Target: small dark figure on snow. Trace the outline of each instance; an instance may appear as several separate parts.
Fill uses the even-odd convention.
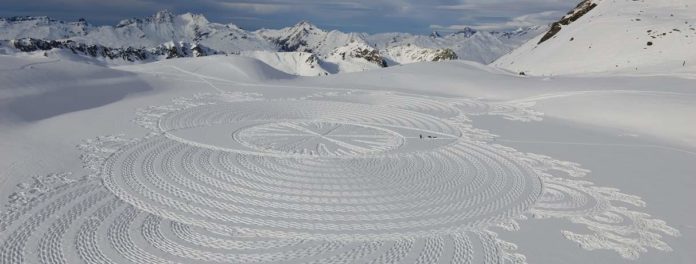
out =
[[[421,134],[419,135],[420,139],[423,139],[423,135]]]

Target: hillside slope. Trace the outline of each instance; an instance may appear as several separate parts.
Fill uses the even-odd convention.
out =
[[[301,76],[321,76],[330,74],[330,72],[323,68],[320,60],[315,54],[304,52],[279,52],[257,51],[243,52],[241,55],[248,57],[255,58],[267,64],[276,69],[289,74]]]
[[[552,26],[550,32],[536,37],[519,48],[495,61],[493,65],[515,72],[536,75],[574,74],[608,72],[627,74],[692,74],[696,72],[696,3],[684,0],[658,0],[646,1],[624,0],[585,0],[567,15]]]

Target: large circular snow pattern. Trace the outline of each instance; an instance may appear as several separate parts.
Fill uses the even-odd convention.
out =
[[[473,127],[465,114],[487,113],[514,120],[537,120],[538,113],[513,106],[497,106],[475,100],[419,97],[400,94],[346,91],[314,94],[297,100],[265,100],[242,94],[204,95],[176,100],[173,105],[155,106],[139,111],[136,122],[156,132],[141,140],[108,135],[84,141],[82,160],[95,173],[76,181],[65,172],[33,177],[19,185],[0,214],[0,263],[506,263],[523,263],[526,257],[514,252],[516,247],[489,230],[493,226],[515,231],[517,215],[560,218],[585,226],[589,233],[560,232],[586,249],[610,249],[631,260],[650,248],[667,251],[672,249],[659,238],[664,234],[678,237],[679,231],[644,213],[628,209],[626,205],[645,206],[641,198],[577,179],[590,172],[576,164],[489,143],[492,134]]]
[[[536,174],[528,167],[484,144],[466,139],[454,123],[431,112],[427,114],[396,107],[324,100],[269,100],[221,102],[191,107],[162,116],[157,125],[163,133],[129,145],[108,159],[104,168],[104,184],[120,198],[140,209],[165,218],[197,226],[216,229],[250,232],[267,236],[340,239],[399,238],[415,236],[428,236],[483,227],[520,214],[533,205],[541,191],[541,184]],[[447,109],[447,116],[457,109]]]

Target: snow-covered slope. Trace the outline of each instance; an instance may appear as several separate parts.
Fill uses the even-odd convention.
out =
[[[243,52],[241,55],[257,59],[267,64],[276,69],[289,74],[303,76],[317,76],[328,75],[330,72],[323,68],[321,61],[316,55],[306,52],[279,52],[257,51],[250,51],[248,52]]]
[[[243,82],[267,80],[290,79],[297,77],[282,71],[258,59],[245,56],[225,55],[210,56],[195,58],[178,58],[142,64],[121,66],[112,68],[128,71],[142,73],[150,73],[169,80],[180,80],[186,82],[201,82],[216,89],[224,89],[223,85],[234,84]],[[206,78],[199,73],[206,72]],[[213,82],[210,82],[209,78],[212,78]],[[217,85],[213,84],[215,82],[219,83]]]
[[[404,45],[387,47],[380,51],[382,54],[396,64],[404,64],[427,61],[434,61],[453,60],[458,58],[456,53],[450,49],[428,48],[424,48],[409,44]]]
[[[608,72],[615,72],[625,74],[667,74],[696,72],[696,5],[693,1],[681,0],[656,0],[646,1],[624,0],[585,0],[566,16],[553,25],[551,31],[546,34],[538,36],[511,53],[497,60],[493,65],[512,71],[535,75],[568,74]]]
[[[17,121],[36,121],[68,113],[94,108],[118,101],[130,94],[148,91],[152,88],[130,73],[85,63],[66,60],[50,59],[40,56],[24,54],[20,56],[10,56],[0,55],[0,79],[2,83],[0,87],[0,123],[7,124]]]

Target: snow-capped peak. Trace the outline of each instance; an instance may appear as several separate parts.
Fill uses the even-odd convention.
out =
[[[202,15],[198,14],[186,13],[178,15],[175,15],[170,11],[166,9],[157,12],[150,16],[143,19],[137,18],[132,18],[123,20],[116,25],[117,28],[120,28],[130,26],[139,26],[151,24],[152,25],[170,25],[174,24],[176,19],[182,19],[183,21],[192,22],[198,24],[205,24],[209,23],[207,19]]]
[[[290,28],[297,30],[304,30],[309,31],[314,30],[323,31],[318,27],[307,20],[302,20]]]
[[[302,21],[293,26],[277,30],[264,29],[256,32],[259,35],[277,45],[279,50],[289,52],[309,52],[317,54],[323,57],[327,56],[331,52],[338,47],[346,45],[347,43],[356,42],[366,43],[359,34],[345,33],[336,30],[326,31],[314,25],[307,21]]]
[[[174,14],[170,11],[168,9],[164,9],[164,10],[159,11],[149,18],[151,22],[160,23],[172,23],[174,18]]]
[[[478,31],[470,27],[466,27],[456,32],[452,33],[452,35],[457,35],[467,37],[471,37],[477,33]]]
[[[184,21],[190,24],[193,24],[201,26],[205,26],[209,24],[211,24],[210,23],[204,15],[200,14],[196,14],[188,12],[189,13],[185,13],[178,16],[177,17],[183,21]]]

